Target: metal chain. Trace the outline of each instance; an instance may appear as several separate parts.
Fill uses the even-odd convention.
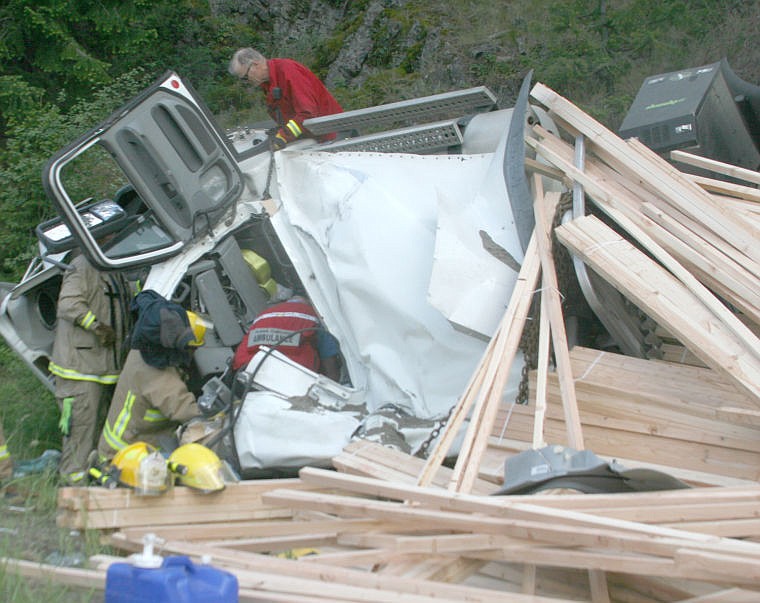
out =
[[[515,402],[524,405],[529,402],[529,371],[537,369],[538,357],[538,351],[540,300],[541,293],[537,293],[532,301],[528,317],[519,342],[519,348],[523,353],[525,361],[522,370],[521,377]],[[554,239],[552,247],[559,288],[567,297],[578,296],[582,299],[582,294],[575,278],[572,260],[567,250]],[[428,437],[419,447],[414,456],[427,459],[428,450],[431,444],[438,436],[449,420],[456,405],[449,409],[446,416],[440,420]],[[562,217],[572,206],[572,196],[569,192],[561,196],[553,221],[553,226],[557,227],[561,223]]]
[[[439,420],[437,426],[432,429],[428,437],[419,447],[414,456],[421,458],[426,459],[428,455],[428,450],[431,444],[438,436],[443,428],[449,421],[453,412],[457,405],[453,404],[444,418]]]
[[[539,325],[541,294],[537,293],[531,303],[530,311],[518,345],[524,356],[524,362],[515,402],[517,404],[529,404],[529,375],[531,370],[536,370],[538,363],[538,353]],[[553,235],[552,252],[558,279],[558,285],[561,292],[567,292],[570,280],[569,275],[572,271],[572,262],[566,249],[558,243]],[[562,215],[572,207],[572,193],[564,193],[560,199],[553,220],[553,228],[561,223]]]

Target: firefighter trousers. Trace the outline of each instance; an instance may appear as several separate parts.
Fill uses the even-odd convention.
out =
[[[86,480],[88,455],[97,446],[97,438],[100,434],[100,408],[103,401],[109,402],[113,387],[90,381],[64,379],[57,376],[55,384],[57,402],[61,411],[61,419],[59,424],[62,434],[62,454],[59,467],[59,472],[64,481],[71,485],[85,484]]]

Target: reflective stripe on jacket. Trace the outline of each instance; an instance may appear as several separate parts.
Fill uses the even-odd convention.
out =
[[[275,305],[262,312],[254,321],[245,337],[236,350],[232,367],[236,370],[246,365],[256,353],[262,345],[275,348],[289,358],[305,367],[316,371],[319,367],[319,359],[316,349],[317,329],[320,325],[319,319],[310,303],[301,298],[295,298]]]
[[[95,269],[82,254],[71,261],[71,268],[64,273],[57,305],[57,324],[52,356],[49,369],[52,373],[65,379],[92,381],[111,385],[116,382],[121,362],[121,348],[126,329],[124,321],[127,311],[128,286],[119,275],[103,273]],[[102,346],[93,329],[100,323],[111,326],[117,335],[114,345]]]
[[[343,112],[341,106],[315,74],[302,64],[290,59],[268,59],[269,81],[260,85],[266,94],[266,104],[270,115],[277,123],[280,128],[279,132],[289,143],[303,135],[310,136],[309,130],[303,127],[303,121],[311,118]],[[336,137],[335,132],[317,137],[321,141],[330,140]]]
[[[101,455],[110,458],[117,451],[126,446],[142,439],[143,434],[160,430],[174,423],[183,423],[200,414],[194,395],[187,387],[179,369],[172,366],[161,369],[154,368],[144,361],[139,350],[132,349],[129,353],[114,393],[99,444],[98,450]]]

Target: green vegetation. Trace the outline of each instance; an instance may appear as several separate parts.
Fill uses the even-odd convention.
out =
[[[614,129],[620,122],[645,76],[715,62],[726,56],[738,74],[753,83],[760,83],[760,1],[736,0],[515,0],[506,4],[476,0],[407,1],[393,8],[370,1],[308,0],[287,3],[287,11],[276,2],[257,3],[255,8],[187,0],[103,0],[95,2],[8,0],[0,8],[3,30],[0,46],[0,210],[5,226],[0,232],[0,281],[16,282],[37,250],[32,228],[53,213],[40,182],[40,171],[53,153],[73,141],[169,69],[177,71],[195,87],[225,128],[265,118],[264,108],[226,70],[227,61],[236,47],[253,45],[269,56],[288,56],[306,63],[322,78],[333,77],[329,85],[343,106],[349,109],[476,85],[490,86],[505,107],[513,101],[525,74],[533,69],[533,80],[545,83]],[[47,448],[58,448],[57,409],[51,393],[0,342],[0,415],[11,452],[18,458],[33,458]],[[0,565],[0,599],[16,601],[79,601],[58,586],[29,585],[6,575]],[[48,520],[54,509],[55,483],[26,478],[36,511]],[[0,531],[0,556],[11,553],[19,540],[28,541],[22,520],[13,536]],[[98,194],[83,184],[75,193],[83,198]],[[343,16],[337,24],[319,18],[325,14]],[[335,69],[337,62],[350,54],[352,62]],[[362,45],[355,39],[360,31],[369,37]]]
[[[72,565],[98,553],[111,553],[110,549],[99,543],[99,534],[95,531],[82,533],[54,526],[57,509],[58,481],[57,473],[46,472],[15,478],[5,483],[0,491],[0,558],[18,558],[42,563]],[[30,372],[5,344],[0,343],[0,416],[8,446],[14,460],[27,460],[38,457],[45,449],[60,449],[60,434],[57,426],[59,413],[53,396]],[[20,577],[0,563],[0,600],[18,603],[36,603],[43,601],[54,603],[84,603],[95,600],[95,594],[89,590],[66,587],[48,580],[34,581]]]
[[[6,496],[0,503],[0,557],[18,558],[48,564],[72,565],[94,554],[111,552],[107,548],[99,545],[97,532],[83,533],[55,527],[55,520],[57,493],[57,477],[48,473],[34,475],[14,480],[6,486]],[[50,580],[29,580],[16,574],[0,562],[0,600],[18,603],[37,603],[44,601],[51,603],[85,603],[95,600],[95,593],[90,590],[63,586]]]
[[[613,128],[620,123],[644,76],[728,58],[736,70],[742,61],[757,61],[759,5],[738,0],[634,0],[630,1],[578,0],[567,2],[518,0],[507,5],[478,1],[409,2],[398,8],[381,7],[368,0],[348,3],[320,0],[289,3],[283,15],[274,8],[261,8],[247,16],[233,11],[212,13],[209,4],[193,0],[74,3],[56,0],[41,4],[30,0],[8,0],[0,10],[4,26],[0,50],[0,211],[9,227],[0,232],[0,280],[15,281],[35,250],[31,228],[52,213],[40,185],[40,171],[51,154],[86,130],[168,69],[177,70],[193,84],[225,127],[266,117],[262,107],[251,102],[251,93],[226,74],[226,63],[233,49],[250,44],[273,56],[291,56],[308,64],[325,78],[348,45],[357,46],[356,56],[330,84],[336,96],[348,109],[461,87],[488,85],[505,105],[514,98],[524,75],[532,68],[535,80],[544,82]],[[309,20],[328,10],[343,17],[336,25],[310,25]],[[354,36],[364,31],[369,39],[358,47]],[[290,27],[297,27],[297,35],[282,35]]]
[[[29,370],[26,366],[4,343],[0,342],[0,418],[9,450],[15,459],[27,459],[39,456],[45,449],[60,449],[60,435],[57,425],[59,413],[53,395]]]

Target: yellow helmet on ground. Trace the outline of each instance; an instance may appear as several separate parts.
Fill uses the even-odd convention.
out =
[[[204,344],[206,329],[212,326],[208,321],[198,314],[192,311],[187,311],[187,316],[194,335],[194,340],[189,342],[188,345],[192,347],[198,347]]]
[[[193,488],[206,493],[223,490],[225,486],[225,467],[217,455],[207,447],[197,443],[187,443],[174,450],[168,459],[169,467],[177,474],[177,483]]]
[[[112,467],[116,469],[119,484],[133,488],[138,493],[144,495],[158,495],[166,491],[171,483],[171,477],[167,467],[166,460],[158,450],[145,442],[136,442],[119,450],[111,462]]]

